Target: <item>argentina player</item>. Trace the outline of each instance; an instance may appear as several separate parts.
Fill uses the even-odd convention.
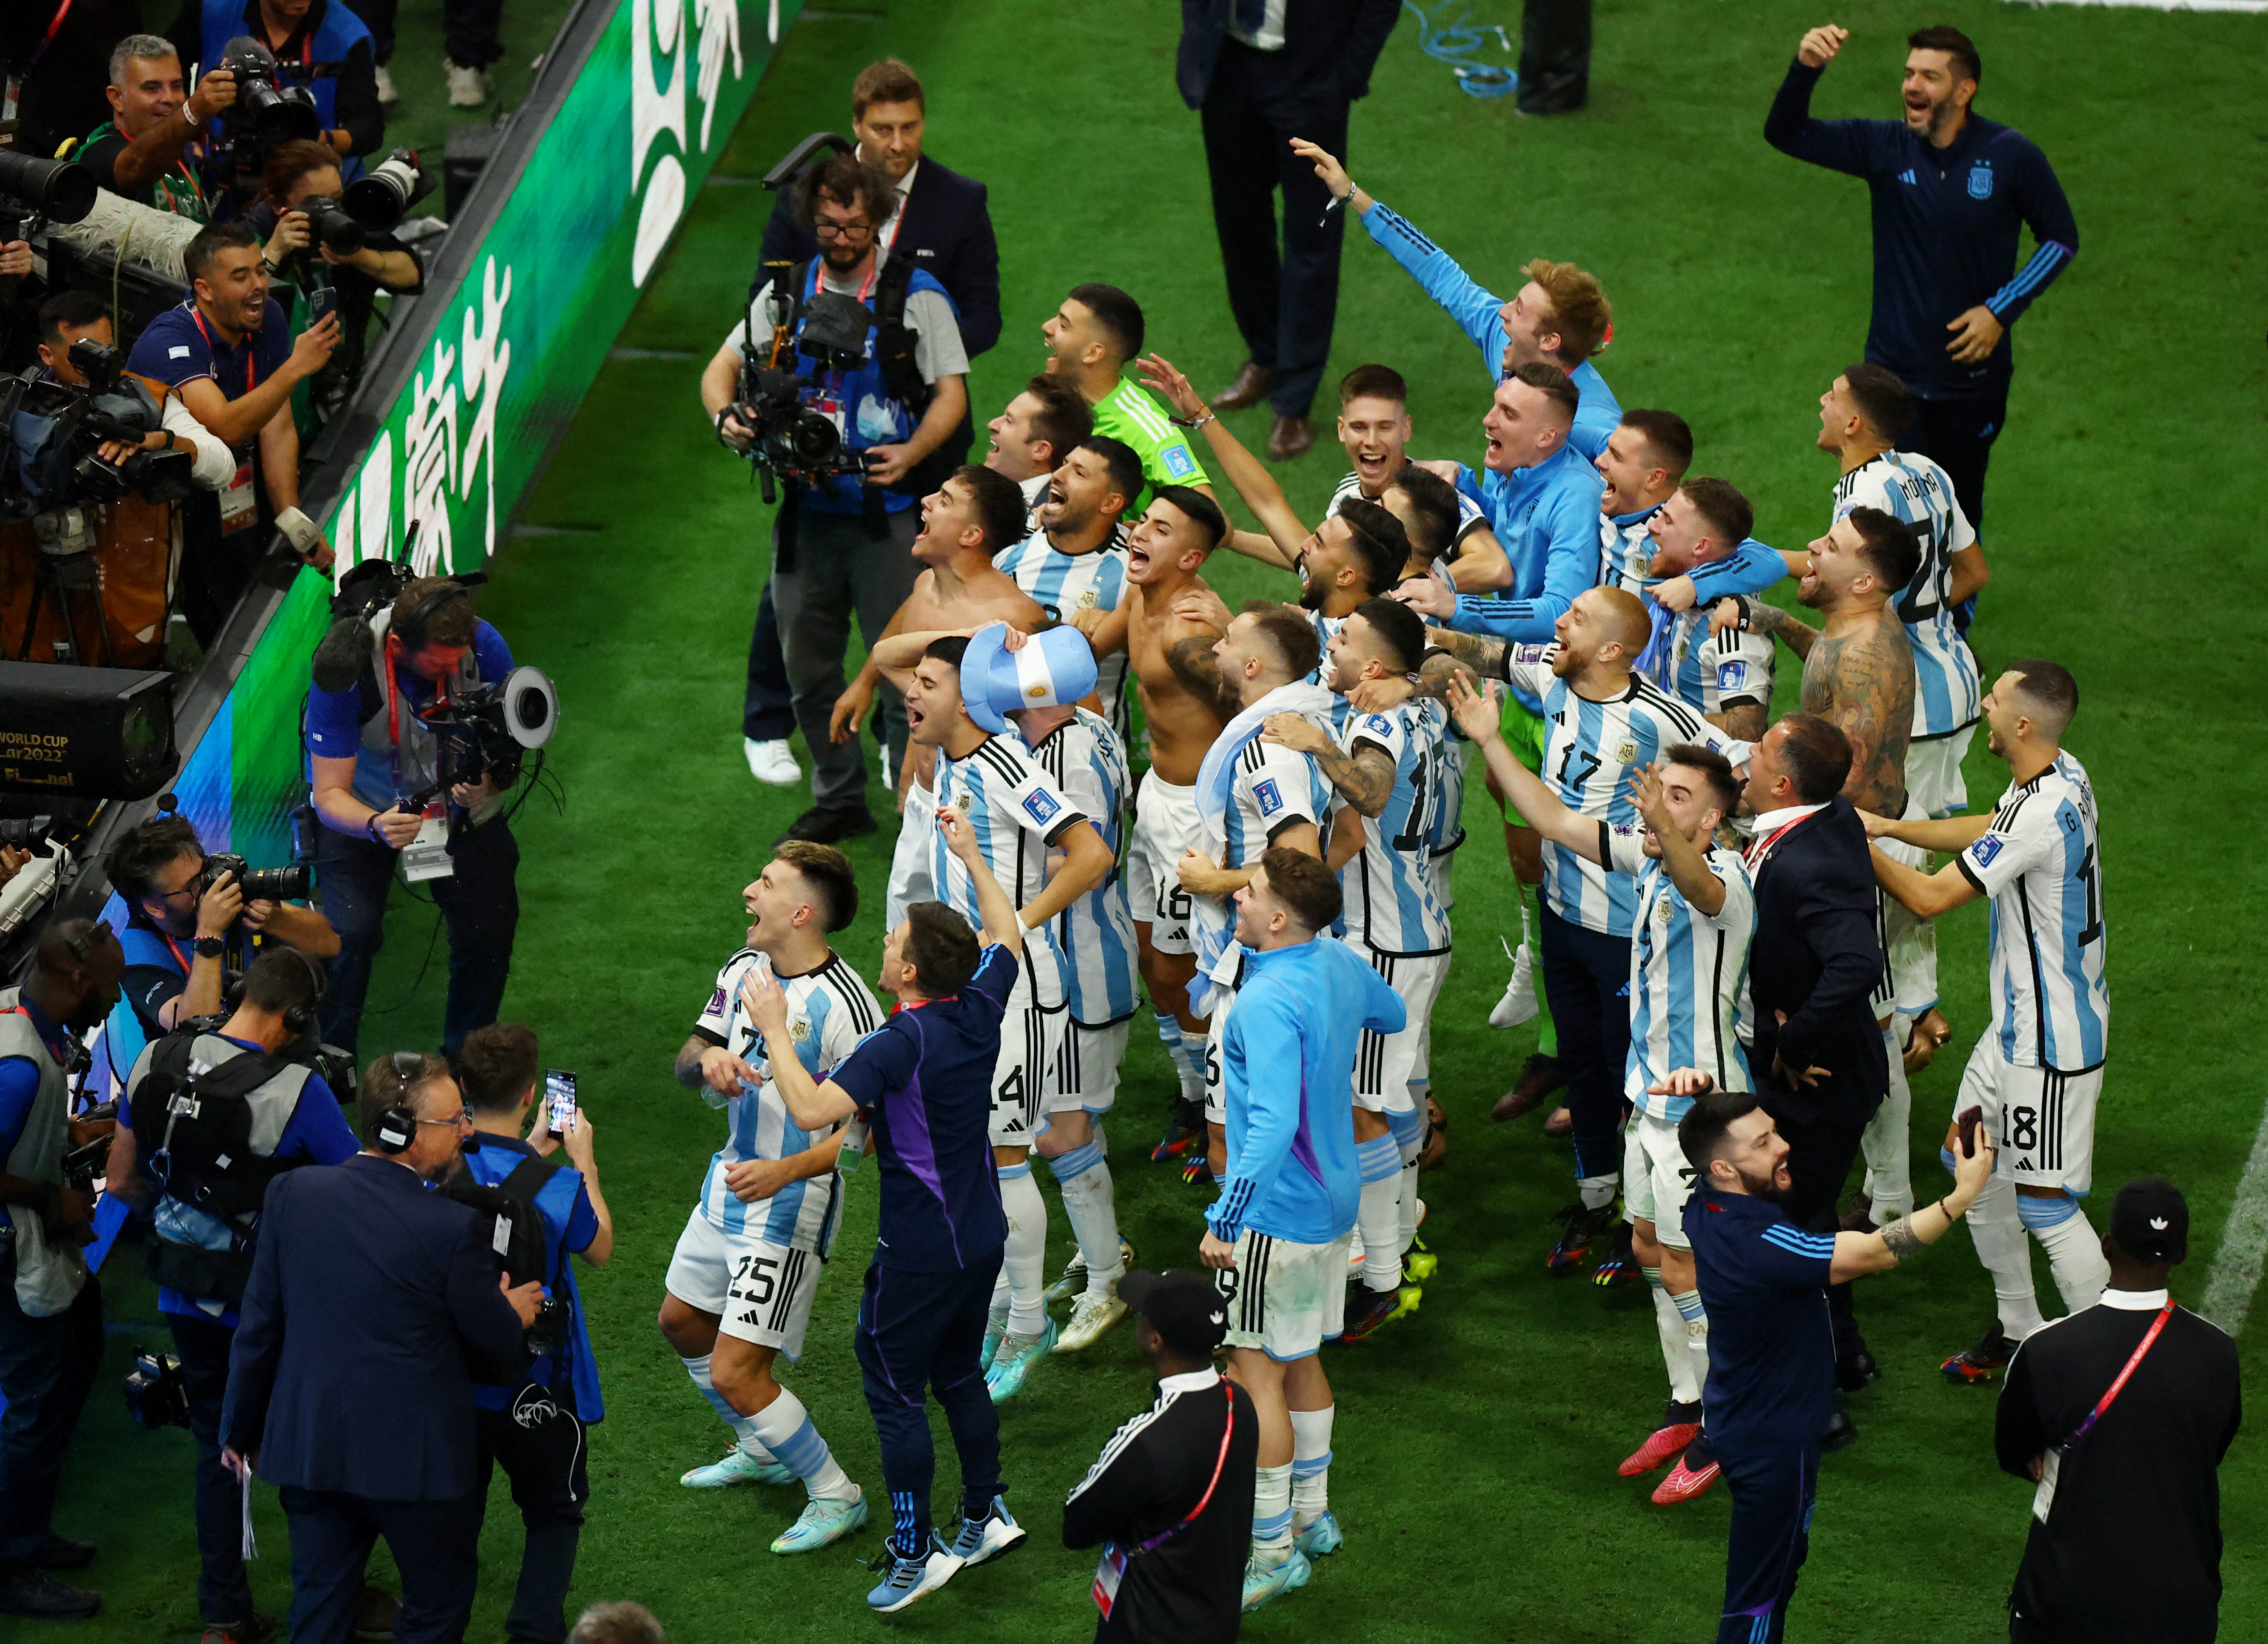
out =
[[[770,1079],[773,1051],[740,1002],[741,983],[757,968],[776,975],[789,1003],[790,1051],[814,1078],[823,1079],[884,1016],[870,989],[828,945],[828,935],[851,924],[858,901],[850,860],[829,845],[789,839],[746,891],[747,945],[719,970],[711,997],[675,1060],[675,1079],[727,1111],[728,1140],[712,1157],[696,1204],[672,1257],[658,1323],[696,1387],[735,1431],[737,1442],[720,1462],[687,1472],[681,1482],[696,1488],[803,1479],[811,1499],[800,1519],[771,1544],[774,1552],[811,1552],[864,1525],[868,1511],[858,1485],[845,1478],[798,1397],[774,1379],[776,1357],[799,1359],[819,1277],[830,1254],[841,1213],[840,1128],[810,1132],[793,1122]]]

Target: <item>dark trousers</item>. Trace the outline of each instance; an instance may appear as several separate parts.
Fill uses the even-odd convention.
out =
[[[1915,398],[1912,402],[1916,417],[1902,446],[1930,458],[1946,471],[1964,515],[1981,535],[1984,507],[1984,483],[1992,446],[2006,420],[2008,386],[2005,382],[1989,393],[1956,398]]]
[[[351,1637],[369,1553],[383,1536],[400,1570],[402,1589],[394,1644],[459,1644],[464,1636],[475,1589],[480,1520],[475,1495],[440,1501],[385,1501],[342,1493],[285,1485],[279,1493],[290,1523],[292,1596],[287,1633],[293,1644],[345,1644]]]
[[[984,1383],[981,1352],[986,1317],[1002,1259],[998,1251],[955,1272],[909,1272],[871,1264],[865,1274],[854,1342],[867,1402],[875,1422],[892,1515],[891,1544],[902,1557],[924,1557],[930,1544],[935,1456],[926,1413],[926,1389],[932,1386],[951,1431],[961,1474],[963,1515],[980,1517],[1002,1492],[998,1418]]]
[[[520,1389],[509,1410],[478,1412],[479,1463],[477,1497],[483,1515],[493,1463],[503,1466],[522,1519],[526,1538],[514,1598],[504,1626],[508,1644],[563,1644],[569,1630],[564,1611],[589,1490],[585,1428],[574,1408],[571,1387],[563,1385],[554,1392],[533,1386]]]
[[[239,1481],[220,1462],[220,1423],[234,1330],[212,1320],[166,1314],[173,1338],[188,1409],[188,1424],[195,1446],[194,1504],[200,1568],[197,1595],[200,1617],[204,1623],[226,1625],[248,1620],[254,1611],[253,1596],[241,1555],[241,1500]]]
[[[1522,18],[1516,101],[1522,114],[1541,114],[1571,112],[1584,106],[1587,94],[1587,72],[1592,48],[1592,0],[1526,0]]]
[[[7,1403],[0,1419],[0,1567],[28,1561],[49,1533],[63,1460],[101,1361],[104,1341],[100,1287],[91,1274],[71,1306],[54,1317],[34,1318],[22,1312],[16,1299],[13,1251],[0,1259],[0,1393]],[[11,1216],[30,1216],[34,1212],[21,1205],[11,1207]]]
[[[794,712],[811,760],[814,802],[824,808],[863,809],[868,775],[863,741],[833,743],[828,727],[835,704],[845,688],[845,655],[854,616],[867,647],[873,647],[912,589],[919,567],[909,552],[920,526],[917,509],[887,513],[881,535],[871,534],[865,515],[783,508],[776,520],[772,591]],[[890,750],[894,771],[903,758],[906,741],[904,704],[895,689],[886,682],[878,689],[872,723]],[[795,535],[792,553],[783,553],[779,533],[791,520]]]
[[[450,958],[442,1049],[452,1054],[472,1030],[497,1021],[508,976],[519,912],[516,881],[519,851],[508,822],[500,816],[480,827],[459,826],[451,849],[456,869],[451,877],[423,881],[446,923]],[[343,835],[326,826],[319,828],[318,881],[324,914],[340,935],[340,953],[330,962],[329,989],[321,1022],[325,1042],[355,1051],[374,960],[384,943],[383,918],[399,853],[372,840]]]
[[[758,741],[785,741],[796,728],[791,692],[769,578],[762,588],[748,652],[743,723],[743,737]]]
[[[504,0],[445,0],[446,50],[450,60],[464,67],[486,67],[502,56],[504,48],[498,35]],[[394,54],[399,0],[345,0],[346,6],[372,30],[375,62],[387,64]]]
[[[1544,987],[1558,1037],[1558,1053],[1572,1125],[1577,1178],[1614,1175],[1619,1170],[1622,1153],[1620,1132],[1624,1111],[1624,1079],[1629,1041],[1630,940],[1598,933],[1559,917],[1546,905],[1539,905]]]
[[[175,590],[174,608],[185,617],[200,646],[210,652],[235,607],[251,584],[272,540],[264,511],[260,523],[225,535],[219,529],[217,505],[206,492],[192,497],[184,518],[184,549]]]
[[[1251,360],[1276,374],[1270,399],[1278,415],[1307,417],[1329,357],[1334,325],[1346,210],[1323,212],[1330,196],[1309,164],[1291,153],[1289,138],[1302,136],[1344,159],[1348,134],[1347,106],[1295,127],[1278,123],[1262,111],[1259,80],[1275,71],[1267,56],[1233,40],[1225,41],[1200,115],[1215,221],[1232,313]],[[1274,195],[1283,194],[1280,252]]]
[[[1775,1114],[1776,1126],[1787,1143],[1791,1192],[1783,1207],[1790,1221],[1807,1230],[1832,1237],[1838,1226],[1837,1205],[1860,1146],[1866,1122],[1836,1111],[1800,1121]],[[1837,1362],[1846,1361],[1867,1349],[1852,1313],[1851,1285],[1847,1281],[1828,1288]]]
[[[1808,1554],[1808,1530],[1815,1501],[1819,1450],[1815,1444],[1800,1449],[1759,1455],[1718,1454],[1733,1503],[1727,1555],[1726,1597],[1717,1639],[1719,1644],[1778,1644],[1784,1634],[1786,1611]]]

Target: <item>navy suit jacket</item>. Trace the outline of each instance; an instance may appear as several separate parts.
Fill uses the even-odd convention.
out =
[[[998,247],[989,214],[987,185],[951,170],[924,154],[914,176],[892,250],[894,255],[912,256],[916,267],[939,281],[956,308],[963,349],[972,360],[998,343],[1002,328]],[[793,183],[780,188],[761,243],[760,262],[802,262],[818,254],[817,241],[792,214]],[[753,284],[761,285],[767,276],[760,267]]]
[[[1402,0],[1286,0],[1285,45],[1276,52],[1254,54],[1246,89],[1259,92],[1256,100],[1269,117],[1290,124],[1309,115],[1332,115],[1367,93],[1373,68],[1403,11]],[[1204,102],[1235,7],[1235,0],[1182,0],[1182,30],[1176,61],[1176,84],[1188,107],[1196,110]]]
[[[1803,820],[1777,841],[1753,872],[1758,920],[1749,955],[1749,979],[1756,1026],[1751,1067],[1768,1111],[1801,1120],[1829,1115],[1865,1122],[1888,1091],[1887,1059],[1871,997],[1885,965],[1877,930],[1876,888],[1864,826],[1849,801],[1838,794],[1825,809]],[[1808,1088],[1789,1088],[1771,1075],[1775,1053],[1792,1067],[1822,1066],[1833,1074]],[[1776,1011],[1787,1014],[1786,1025],[1776,1022]]]
[[[469,1207],[434,1193],[398,1161],[360,1154],[334,1168],[289,1172],[274,1179],[266,1195],[260,1238],[232,1355],[220,1431],[223,1444],[258,1458],[259,1475],[273,1483],[389,1500],[453,1500],[476,1484],[475,1382],[513,1382],[526,1365],[520,1321],[503,1295],[485,1223]]]

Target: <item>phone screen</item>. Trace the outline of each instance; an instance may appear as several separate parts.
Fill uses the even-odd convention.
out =
[[[563,1133],[574,1129],[577,1107],[577,1077],[572,1072],[548,1068],[544,1074],[546,1096],[550,1117],[549,1128],[555,1133]]]

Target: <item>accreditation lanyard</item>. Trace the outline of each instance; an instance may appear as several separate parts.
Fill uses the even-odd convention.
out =
[[[1768,859],[1772,850],[1782,837],[1806,821],[1809,820],[1814,812],[1784,823],[1768,836],[1750,844],[1746,859],[1754,866],[1760,867]]]
[[[1130,1550],[1111,1543],[1105,1544],[1090,1595],[1105,1618],[1111,1614],[1126,1567],[1134,1555],[1150,1552],[1184,1530],[1200,1516],[1209,1504],[1225,1469],[1235,1425],[1235,1386],[1225,1379],[1220,1383],[1226,1403],[1223,1432],[1212,1474],[1198,1502],[1179,1522]]]
[[[400,716],[405,697],[400,690],[392,649],[398,644],[390,633],[387,639],[388,652],[382,674],[387,708],[392,778],[397,800],[406,797],[402,777],[400,729]],[[437,683],[434,706],[446,706],[448,701],[448,682],[446,679]],[[409,710],[412,718],[423,723],[424,716],[413,707]]]
[[[2116,1400],[2132,1375],[2159,1338],[2175,1309],[2175,1303],[2169,1299],[2158,1312],[2148,1330],[2117,1378],[2087,1417],[2064,1443],[2066,1449],[2088,1434]]]

